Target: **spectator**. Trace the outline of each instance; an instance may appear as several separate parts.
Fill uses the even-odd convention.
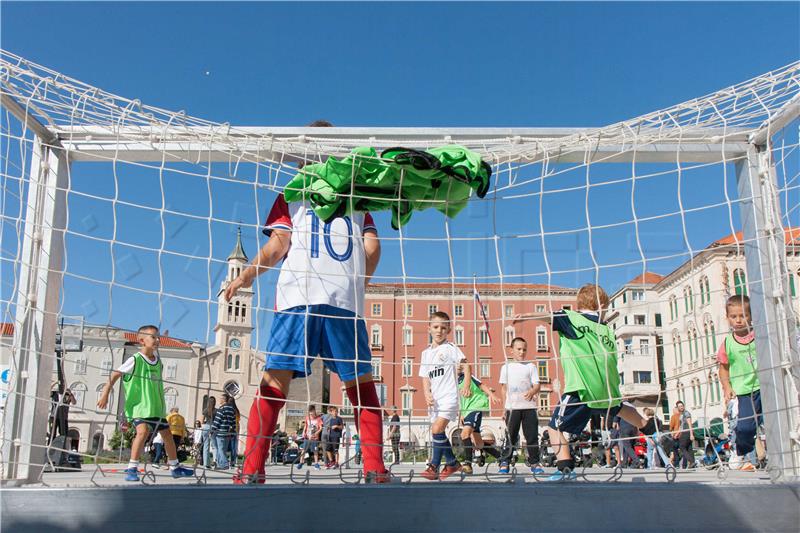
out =
[[[679,440],[681,420],[680,413],[676,405],[672,412],[670,419],[669,429],[673,440],[673,447],[670,451],[672,458],[672,462],[673,466],[677,467],[679,463],[680,452],[679,445]]]
[[[647,452],[647,465],[648,469],[655,469],[660,460],[662,467],[666,467],[670,459],[666,455],[658,440],[663,429],[663,423],[656,417],[653,409],[645,407],[644,412],[645,417],[654,420],[656,431],[654,434],[646,434]]]
[[[288,439],[287,434],[280,429],[280,424],[276,424],[276,429],[272,436],[270,457],[273,464],[275,464],[282,461],[284,453],[287,447]]]
[[[217,410],[212,423],[211,434],[215,447],[215,460],[217,469],[225,470],[231,467],[227,456],[227,452],[230,448],[230,440],[235,430],[236,413],[232,403],[233,398],[226,393],[223,396],[223,405]]]
[[[344,426],[343,420],[338,414],[338,408],[335,406],[329,406],[328,411],[328,415],[323,422],[323,448],[326,458],[326,468],[339,468],[339,447]]]
[[[305,457],[307,453],[313,457],[314,467],[319,470],[320,469],[319,460],[319,445],[322,429],[322,418],[317,415],[315,406],[311,404],[308,408],[308,413],[305,420],[303,432],[303,445],[300,460],[297,465],[298,469],[302,468]]]
[[[400,450],[399,446],[401,438],[400,418],[396,406],[391,406],[392,414],[388,430],[388,437],[391,443],[392,450],[394,459],[393,464],[400,464]]]
[[[164,441],[162,436],[160,432],[156,432],[156,434],[152,442],[154,451],[153,462],[154,467],[161,468],[160,464],[165,457],[164,448]]]
[[[179,412],[178,406],[170,409],[170,413],[167,417],[167,421],[169,425],[170,432],[174,441],[176,449],[179,448],[183,440],[187,436],[187,432],[185,419]]]
[[[67,388],[62,395],[55,391],[51,392],[51,411],[50,422],[51,420],[50,443],[57,436],[65,436],[68,440],[68,429],[69,425],[68,418],[70,405],[76,405],[77,402],[70,389]],[[65,442],[65,448],[71,443]]]
[[[202,426],[203,432],[202,439],[203,443],[202,450],[202,463],[207,469],[211,464],[211,451],[212,447],[210,432],[212,423],[217,410],[216,407],[216,398],[213,396],[209,396],[207,400],[206,405],[203,411]]]
[[[695,462],[692,448],[693,434],[691,413],[685,409],[685,405],[681,400],[675,404],[679,414],[680,423],[679,427],[678,444],[681,457],[681,467],[685,469],[695,467]]]
[[[192,442],[193,454],[196,460],[196,462],[200,462],[202,459],[202,453],[203,435],[204,431],[200,420],[196,420],[192,434]]]
[[[240,427],[240,412],[234,398],[230,396],[231,404],[235,411],[235,425],[230,438],[228,452],[231,457],[231,463],[235,468],[238,458],[238,439]]]
[[[620,457],[618,454],[618,460],[621,456],[621,465],[624,469],[636,461],[636,456],[633,445],[634,441],[639,435],[639,430],[632,424],[631,424],[621,417],[618,416],[613,420],[619,429],[619,441],[621,445],[622,453]],[[619,450],[620,446],[617,447]]]

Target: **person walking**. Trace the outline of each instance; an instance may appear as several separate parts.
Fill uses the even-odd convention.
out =
[[[211,465],[211,451],[214,445],[212,445],[210,432],[214,417],[216,413],[216,398],[213,396],[209,396],[206,402],[206,405],[203,411],[202,424],[202,464],[208,469]]]
[[[388,439],[390,440],[394,459],[393,464],[400,464],[400,448],[399,446],[401,438],[400,423],[400,418],[398,414],[397,406],[391,406],[392,412],[388,429]]]

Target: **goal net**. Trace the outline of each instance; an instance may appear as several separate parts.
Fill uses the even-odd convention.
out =
[[[730,331],[725,302],[731,295],[749,295],[762,405],[756,461],[776,478],[799,475],[797,322],[800,311],[800,159],[798,149],[800,62],[684,103],[600,128],[440,128],[242,127],[211,122],[114,95],[4,51],[0,54],[2,221],[2,447],[4,480],[37,481],[55,462],[54,450],[92,464],[127,462],[123,396],[118,383],[106,410],[95,406],[110,373],[137,351],[137,327],[153,323],[160,328],[166,406],[178,409],[188,426],[184,449],[206,467],[215,454],[193,449],[190,433],[196,421],[205,436],[209,398],[230,394],[239,407],[238,456],[244,452],[250,410],[267,356],[268,346],[283,288],[282,270],[301,278],[315,263],[275,264],[229,300],[224,292],[270,240],[263,230],[276,200],[299,172],[308,183],[291,191],[309,203],[326,195],[315,188],[327,162],[337,161],[347,187],[329,195],[350,216],[369,208],[381,245],[380,259],[358,307],[368,338],[373,376],[388,426],[398,427],[399,438],[385,440],[386,461],[400,460],[398,472],[425,466],[431,446],[430,420],[419,371],[432,311],[445,311],[451,317],[449,339],[465,356],[472,374],[500,399],[483,412],[482,440],[511,457],[552,467],[552,446],[524,435],[514,450],[508,434],[501,377],[515,338],[524,337],[540,389],[534,400],[540,438],[566,390],[558,336],[551,327],[552,315],[565,309],[577,312],[577,289],[589,283],[603,287],[611,299],[601,318],[614,330],[619,396],[643,413],[649,408],[668,427],[679,400],[691,415],[694,460],[702,467],[724,469],[736,457],[717,445],[734,430],[716,356]],[[309,406],[338,406],[344,422],[338,461],[349,468],[358,460],[357,409],[336,373],[325,369],[336,357],[317,357],[310,349],[300,357],[310,376],[292,382],[271,452],[279,463],[302,436]],[[668,466],[635,435],[622,435],[615,446],[598,416],[575,438],[574,451],[585,476],[605,463]],[[475,169],[491,169],[483,190],[477,185],[454,194],[464,175],[447,174],[428,190],[411,188],[411,175],[448,145],[478,158]],[[350,227],[328,220],[321,210],[308,217],[317,224],[305,236],[310,251],[343,258],[354,246]],[[387,154],[399,146],[409,159],[391,190],[356,186],[356,176],[372,165],[391,164]],[[461,455],[462,422],[454,418],[446,434]],[[330,279],[332,285],[358,286],[368,274],[352,280]],[[69,417],[59,428],[59,404]],[[275,467],[276,476],[289,476],[292,470]],[[489,456],[486,472],[497,474]],[[68,388],[75,403],[62,400]]]

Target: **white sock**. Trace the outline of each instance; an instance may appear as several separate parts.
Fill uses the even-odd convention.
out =
[[[178,459],[171,459],[173,460],[168,460],[168,464],[170,468],[170,470],[173,470],[179,466],[179,462]]]
[[[137,469],[138,471],[139,462],[138,460],[134,461],[135,460],[130,460],[128,464],[128,468],[131,469],[129,468]]]

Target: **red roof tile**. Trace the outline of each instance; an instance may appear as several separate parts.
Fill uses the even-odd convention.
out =
[[[168,337],[160,336],[160,346],[163,347],[186,348],[192,347],[187,343]],[[138,341],[137,333],[133,332],[125,332],[124,336],[126,340],[133,343],[137,343]]]
[[[399,282],[393,283],[370,283],[370,287],[377,288],[438,289],[442,289],[446,290],[450,288],[463,289],[473,289],[473,283],[455,283],[445,282],[419,283],[415,282],[403,284]],[[545,291],[550,290],[564,291],[577,290],[572,288],[543,284],[513,283],[479,283],[475,285],[479,292],[484,289],[488,291],[505,289],[510,290],[517,290],[524,289]]]
[[[14,324],[12,323],[2,323],[2,330],[1,334],[4,336],[9,336],[13,335],[14,331]]]
[[[665,277],[659,274],[651,272],[646,272],[641,275],[633,279],[626,283],[626,285],[643,284],[655,284],[661,281]]]
[[[742,232],[740,230],[734,234],[729,235],[712,243],[708,248],[714,248],[714,247],[730,245],[743,242],[744,238]],[[792,227],[784,229],[785,239],[785,244],[789,245],[793,244],[800,245],[800,227]]]

